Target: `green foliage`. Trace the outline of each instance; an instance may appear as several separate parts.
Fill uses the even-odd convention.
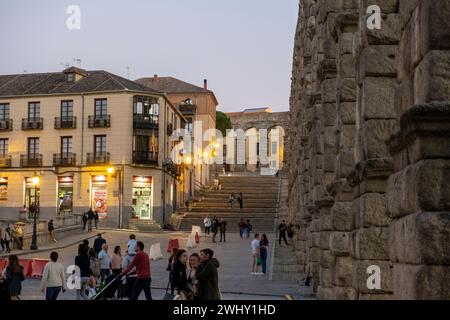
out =
[[[231,120],[230,119],[225,113],[218,111],[216,113],[216,129],[220,130],[224,138],[226,135],[226,130],[232,128]]]

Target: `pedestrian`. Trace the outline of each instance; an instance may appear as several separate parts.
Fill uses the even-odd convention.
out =
[[[227,221],[225,221],[221,216],[219,225],[220,235],[220,242],[226,242],[226,231]]]
[[[23,267],[19,263],[18,257],[15,255],[10,255],[8,259],[8,266],[4,270],[2,276],[6,283],[8,287],[9,296],[11,300],[20,300],[20,296],[22,288],[22,282],[25,278],[23,271]]]
[[[211,224],[211,232],[213,233],[212,242],[215,243],[216,241],[216,236],[219,230],[219,222],[215,216],[214,217]]]
[[[140,294],[143,289],[147,300],[152,300],[151,291],[151,282],[150,259],[148,254],[144,252],[144,245],[142,241],[138,241],[136,245],[136,254],[132,262],[128,266],[122,273],[121,275],[125,275],[129,273],[135,266],[136,269],[137,278],[133,289],[132,300],[138,300]]]
[[[260,243],[260,254],[262,273],[265,274],[266,274],[267,270],[267,264],[268,250],[269,242],[267,237],[266,234],[262,234],[262,237]]]
[[[293,240],[292,240],[294,236],[294,226],[291,222],[287,227],[287,234],[289,238],[291,245],[293,242]]]
[[[103,237],[102,239],[102,234],[99,233],[94,241],[94,243],[93,247],[96,254],[98,256],[99,253],[102,249],[104,243],[105,245],[106,241]]]
[[[98,257],[100,264],[100,281],[103,282],[110,274],[110,267],[111,261],[107,251],[108,251],[108,246],[105,242],[102,246],[102,249],[98,255]]]
[[[127,250],[129,253],[129,254],[134,256],[135,254],[135,249],[137,241],[136,238],[135,234],[130,234],[128,243],[127,244]]]
[[[176,258],[172,272],[171,283],[171,288],[177,291],[177,293],[181,298],[181,300],[188,300],[191,295],[192,295],[192,291],[190,285],[188,286],[187,270],[188,254],[185,249],[181,249],[177,251]]]
[[[22,227],[18,224],[15,225],[15,229],[14,231],[16,243],[19,250],[22,250],[23,248],[23,240],[24,232]]]
[[[243,210],[243,196],[242,192],[239,192],[238,198],[238,202],[241,210],[242,208]]]
[[[168,265],[166,269],[168,272],[169,270],[169,282],[171,285],[172,281],[172,273],[174,265],[176,261],[176,257],[178,249],[179,248],[172,248],[172,252],[168,260]],[[174,289],[175,288],[171,287],[171,292],[173,296],[174,293]]]
[[[33,217],[39,213],[38,211],[38,207],[34,204],[36,203],[32,203],[30,206],[28,212],[29,210],[30,218],[35,218]]]
[[[120,246],[116,246],[114,249],[114,252],[112,256],[111,257],[111,265],[112,273],[116,275],[119,275],[122,271],[122,259],[121,250]]]
[[[252,226],[250,222],[250,220],[246,220],[245,226],[244,229],[244,234],[245,238],[249,239],[248,238],[250,237],[250,233],[251,233],[253,227]]]
[[[56,243],[57,242],[56,238],[56,234],[53,222],[53,219],[49,219],[51,220],[48,223],[48,232],[49,230],[51,240]]]
[[[281,240],[283,239],[284,241],[287,246],[289,245],[287,241],[286,236],[287,227],[285,221],[286,220],[282,220],[282,221],[278,227],[279,233],[279,244],[281,248]]]
[[[241,218],[238,224],[240,238],[242,239],[244,234],[245,225],[245,221]]]
[[[133,267],[126,277],[125,287],[125,291],[127,296],[129,300],[132,300],[133,296],[133,291],[134,285],[136,281],[137,276],[136,271],[136,267]],[[133,260],[135,256],[135,252],[133,248],[133,254],[132,254],[127,250],[126,254],[123,259],[122,264],[123,272],[130,265]]]
[[[75,258],[75,264],[80,270],[80,289],[77,289],[76,295],[78,300],[87,300],[88,296],[86,292],[89,280],[93,273],[91,269],[91,264],[90,259],[88,255],[89,247],[84,243],[79,245],[78,250],[78,254]]]
[[[3,243],[5,247],[6,252],[8,253],[12,250],[10,249],[11,235],[11,230],[9,226],[8,225],[5,229],[5,232],[3,238]]]
[[[89,248],[89,242],[86,238],[85,240],[83,240],[82,244],[85,248],[86,249],[86,253],[88,252]]]
[[[195,296],[197,292],[197,284],[196,275],[198,271],[200,264],[200,256],[196,253],[192,253],[189,258],[189,267],[187,273],[187,277],[188,281],[192,288],[193,295]]]
[[[88,222],[88,216],[86,212],[84,212],[82,217],[83,229],[84,230],[86,230],[87,220]]]
[[[65,271],[64,266],[58,261],[58,253],[54,251],[50,253],[50,260],[44,267],[43,273],[41,281],[41,291],[43,294],[45,289],[45,301],[52,301],[57,300],[58,295],[62,290],[63,294],[66,290],[66,284]]]
[[[96,230],[98,230],[98,226],[99,220],[98,210],[96,210],[94,214],[94,222]]]
[[[259,272],[259,268],[261,264],[260,253],[260,237],[258,233],[256,233],[254,238],[251,243],[252,261],[252,271],[251,275],[261,275],[263,274]]]
[[[92,224],[94,219],[94,215],[95,215],[92,209],[93,208],[89,208],[88,213],[87,211],[88,232],[92,231]]]
[[[99,259],[98,260],[97,255],[95,252],[94,248],[89,248],[88,252],[88,256],[90,261],[90,267],[92,276],[96,279],[98,279],[100,275],[101,269]]]
[[[211,219],[207,215],[204,219],[203,224],[204,222],[204,226],[205,234],[208,235],[209,235],[211,227]]]
[[[230,208],[233,208],[233,205],[235,201],[235,197],[234,193],[231,193],[230,197],[229,198]]]
[[[201,263],[198,272],[196,273],[196,277],[198,289],[196,299],[201,301],[208,300],[220,300],[220,293],[218,285],[218,273],[217,269],[221,266],[219,262],[216,258],[213,258],[214,253],[212,249],[207,248],[200,251],[200,259]]]

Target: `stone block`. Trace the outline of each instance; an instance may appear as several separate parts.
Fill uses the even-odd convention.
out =
[[[351,236],[350,247],[352,256],[357,259],[364,260],[389,260],[389,250],[388,246],[389,242],[389,227],[371,227],[369,228],[363,228],[352,232]]]
[[[450,51],[431,51],[426,54],[421,62],[415,70],[414,79],[414,104],[422,104],[434,101],[450,101]]]
[[[333,232],[330,237],[330,250],[334,256],[345,256],[349,255],[350,251],[350,233],[346,232]]]
[[[312,238],[312,246],[315,247],[320,248],[320,242],[321,232],[314,232],[314,234],[313,232],[311,236]]]
[[[333,281],[334,286],[341,287],[351,287],[352,285],[353,260],[351,257],[336,257],[335,260],[334,267],[332,268],[334,276]]]
[[[394,174],[389,178],[387,196],[388,213],[392,218],[396,218],[418,212],[427,212],[450,211],[450,188],[446,187],[450,179],[450,161],[437,159],[435,160],[426,160],[418,162],[407,167],[401,171]]]
[[[391,261],[411,264],[450,265],[450,212],[424,212],[406,216],[392,222],[390,229],[389,244]]]
[[[333,299],[336,300],[356,300],[357,296],[355,289],[351,287],[334,287],[334,294]]]
[[[332,219],[331,214],[325,214],[320,216],[320,230],[323,231],[332,231],[333,229]]]
[[[320,285],[317,291],[317,299],[320,300],[333,300],[334,293],[333,288],[327,287],[323,287]]]
[[[450,266],[415,265],[401,264],[394,264],[393,281],[394,292],[396,299],[407,300],[431,300],[429,299],[442,300],[450,298]]]
[[[391,14],[382,14],[382,28],[379,30],[376,29],[372,30],[367,29],[366,26],[365,21],[362,21],[364,28],[361,30],[362,46],[365,47],[372,45],[398,45],[400,39],[401,31],[401,27],[400,22],[398,18],[399,14],[393,13]]]
[[[366,120],[375,119],[394,119],[396,116],[394,104],[394,101],[397,83],[395,78],[377,77],[366,77],[362,83],[362,88],[361,113],[362,119]]]
[[[342,79],[347,78],[353,78],[353,80],[356,76],[356,61],[352,54],[343,54],[338,57],[338,67],[337,72],[339,73],[339,77]]]
[[[354,125],[355,123],[356,117],[355,119],[356,113],[356,103],[354,102],[340,102],[338,106],[339,114],[340,121],[342,125]]]
[[[326,79],[321,83],[322,101],[322,102],[327,103],[331,103],[336,102],[336,79]]]
[[[386,143],[389,137],[393,134],[397,124],[397,120],[366,120],[362,125],[362,129],[359,134],[363,137],[362,141],[362,147],[364,160],[374,159],[379,158],[389,158],[390,156]]]
[[[366,77],[386,77],[393,78],[397,76],[396,63],[396,51],[398,46],[394,45],[379,45],[377,46],[370,46],[363,49],[359,57],[358,66],[358,84],[361,85]]]
[[[327,268],[320,268],[319,279],[320,277],[320,287],[325,288],[331,288],[333,284],[332,283],[332,274],[331,269]]]
[[[319,247],[322,249],[328,250],[329,248],[329,246],[331,231],[321,231],[320,234],[320,238]]]
[[[352,202],[336,202],[331,210],[331,215],[332,219],[333,229],[337,231],[352,231],[352,218],[353,214],[352,209]]]
[[[310,261],[313,262],[317,262],[315,263],[319,264],[320,260],[321,251],[320,248],[312,247],[310,250]]]
[[[364,227],[379,226],[379,227],[388,226],[391,220],[387,213],[386,196],[385,194],[373,193],[366,193],[359,198],[359,210],[355,214],[355,226],[358,228]]]
[[[337,172],[337,176],[340,178],[346,178],[351,173],[354,168],[355,165],[353,151],[351,148],[342,148],[339,153],[337,157],[337,166],[336,170]]]
[[[334,103],[324,103],[323,106],[323,116],[324,126],[335,126],[337,117],[337,113],[336,104]]]
[[[341,102],[352,102],[356,101],[356,94],[357,90],[356,81],[354,78],[346,78],[341,80],[338,84],[338,100]]]
[[[357,260],[353,262],[352,278],[353,282],[353,286],[359,293],[370,294],[377,294],[392,293],[394,285],[393,284],[393,271],[394,267],[392,263],[388,261],[366,260]],[[371,266],[378,266],[380,273],[380,289],[369,289],[368,284],[369,277],[371,277],[372,273],[368,273],[368,268]]]
[[[321,254],[320,263],[321,267],[326,268],[332,268],[334,264],[334,259],[336,258],[332,254],[330,250],[322,250]]]

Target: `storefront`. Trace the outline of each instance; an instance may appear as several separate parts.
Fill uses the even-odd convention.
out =
[[[39,208],[39,200],[40,190],[38,186],[33,183],[33,178],[31,177],[26,177],[25,180],[25,201],[24,206],[25,204],[26,208],[30,208],[31,205],[34,204]],[[27,210],[28,214],[28,218],[33,218],[30,214],[29,210]]]
[[[97,211],[100,219],[104,219],[107,218],[107,177],[104,175],[95,175],[91,177],[91,206],[94,211]]]
[[[7,201],[8,199],[8,178],[6,177],[0,177],[0,201]]]
[[[132,200],[133,216],[136,218],[149,220],[153,219],[152,190],[152,177],[148,176],[133,176]]]
[[[59,176],[58,179],[58,215],[67,215],[73,213],[73,176]]]

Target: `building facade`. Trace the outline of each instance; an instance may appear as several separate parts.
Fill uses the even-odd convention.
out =
[[[206,185],[210,182],[211,168],[210,161],[205,159],[204,155],[215,138],[216,120],[216,109],[218,105],[217,99],[213,91],[209,90],[207,80],[205,79],[202,87],[194,85],[172,77],[160,77],[156,75],[152,77],[142,78],[135,81],[138,83],[153,89],[164,92],[172,104],[179,109],[186,119],[186,128],[190,133],[193,138],[201,137],[201,143],[199,143],[198,150],[193,150],[192,161],[193,161],[195,188],[200,188],[201,186]],[[201,128],[193,126],[196,122],[201,124]]]
[[[177,142],[167,142],[172,130],[185,126],[185,118],[168,100],[162,92],[157,91],[104,71],[87,71],[72,67],[62,72],[39,74],[5,75],[0,77],[0,220],[13,222],[22,219],[28,220],[32,217],[23,210],[33,204],[39,205],[39,219],[66,219],[92,208],[98,211],[101,225],[113,227],[128,227],[131,219],[141,219],[163,224],[168,216],[179,206],[190,193],[189,166],[174,164],[171,160],[171,152]]]

